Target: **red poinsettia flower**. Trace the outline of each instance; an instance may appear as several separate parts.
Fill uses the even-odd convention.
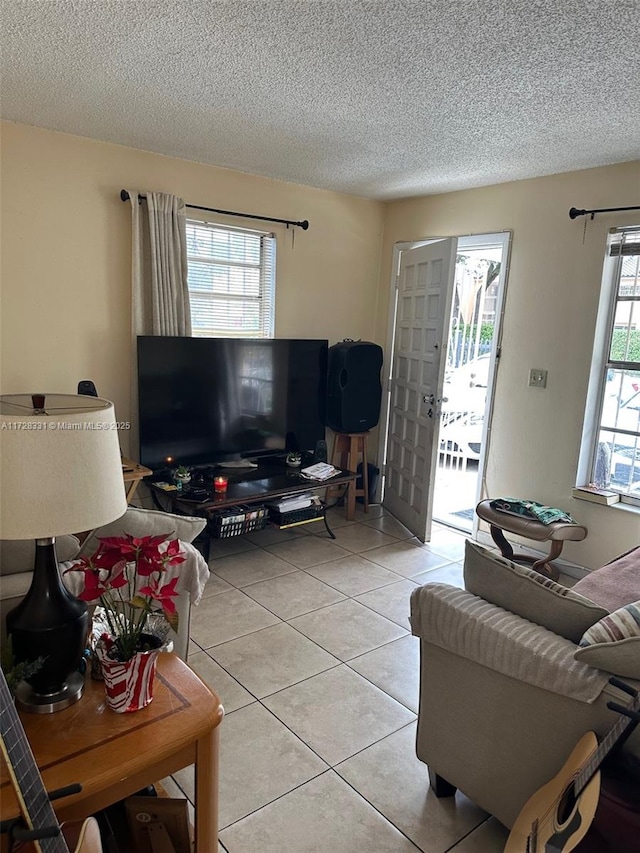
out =
[[[114,564],[110,560],[104,561],[98,551],[95,556],[89,559],[83,559],[71,569],[67,569],[65,573],[71,571],[82,571],[84,575],[84,589],[77,597],[88,602],[95,602],[111,590],[121,588],[127,584],[127,579],[125,575],[126,561],[121,559]]]
[[[185,561],[185,556],[181,553],[179,540],[176,539],[169,542],[166,549],[161,556],[164,567],[169,566],[177,565]]]
[[[147,616],[155,612],[162,612],[168,623],[177,631],[178,616],[174,600],[179,594],[176,588],[178,580],[177,576],[164,583],[166,570],[185,561],[185,557],[181,552],[179,539],[169,540],[168,535],[137,537],[127,534],[120,537],[101,537],[99,548],[91,558],[82,560],[66,571],[78,571],[84,573],[84,586],[78,597],[89,602],[99,602],[104,609],[114,642],[125,661],[135,653],[146,624]],[[147,582],[140,585],[141,577]]]
[[[76,596],[83,601],[91,602],[99,599],[102,594],[106,593],[108,588],[100,581],[100,571],[91,567],[84,568],[84,589]],[[65,570],[68,571],[79,570],[78,566],[77,568]]]
[[[156,586],[147,585],[140,588],[138,592],[140,596],[147,596],[156,601],[161,605],[166,619],[173,627],[177,619],[177,613],[175,604],[173,599],[179,595],[176,586],[178,582],[178,577],[175,577],[168,583],[161,586],[155,585]]]

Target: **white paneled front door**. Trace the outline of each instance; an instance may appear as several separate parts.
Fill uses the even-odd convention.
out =
[[[383,505],[421,541],[428,541],[430,537],[433,491],[438,452],[439,415],[444,377],[448,324],[452,298],[457,246],[457,239],[450,238],[402,252],[400,263],[390,391],[390,410]]]

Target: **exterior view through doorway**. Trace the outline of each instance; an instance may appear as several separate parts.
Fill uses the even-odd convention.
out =
[[[484,465],[489,442],[494,382],[500,351],[500,334],[508,268],[510,232],[403,243],[395,246],[390,318],[391,356],[387,364],[387,393],[383,397],[380,457],[383,461],[382,503],[422,541],[430,541],[432,520],[472,533],[477,523],[473,510],[482,493]]]

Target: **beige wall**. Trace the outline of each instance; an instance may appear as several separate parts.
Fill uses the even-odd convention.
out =
[[[307,232],[278,225],[276,335],[280,337],[327,337],[331,344],[346,337],[371,339],[375,328],[375,295],[378,282],[384,206],[377,202],[253,176],[4,121],[2,125],[2,195],[1,388],[4,394],[27,391],[75,392],[79,379],[93,379],[101,395],[115,401],[118,421],[130,418],[130,209],[119,197],[121,187],[172,192],[195,204],[295,220],[309,219],[311,228]]]
[[[565,547],[568,559],[595,568],[640,541],[640,514],[577,501],[570,496],[575,480],[607,228],[640,222],[640,213],[604,215],[588,221],[584,235],[584,219],[569,220],[569,207],[590,208],[638,205],[640,197],[640,162],[636,162],[459,192],[394,202],[387,206],[378,305],[376,339],[385,340],[393,245],[397,242],[437,236],[455,236],[511,230],[513,237],[505,312],[502,357],[498,371],[492,437],[486,475],[486,496],[517,495],[567,509],[590,529],[586,541]],[[528,372],[531,366],[548,370],[547,389],[528,388]]]
[[[568,208],[636,205],[640,196],[640,162],[387,204],[276,181],[12,123],[2,123],[2,242],[0,386],[4,393],[32,390],[75,391],[78,379],[93,378],[101,395],[114,400],[119,420],[129,419],[130,355],[130,215],[118,194],[122,187],[173,192],[195,204],[311,221],[309,232],[279,230],[276,335],[328,338],[332,343],[348,336],[386,343],[392,247],[395,242],[430,237],[512,230],[513,237],[501,366],[499,370],[490,457],[486,475],[487,495],[515,493],[568,509],[591,529],[586,541],[566,548],[569,559],[594,567],[640,541],[640,516],[572,500],[606,232],[609,226],[639,221],[637,215],[602,216],[588,222],[583,243],[584,220],[569,221]],[[529,367],[548,369],[548,386],[544,391],[526,386]]]

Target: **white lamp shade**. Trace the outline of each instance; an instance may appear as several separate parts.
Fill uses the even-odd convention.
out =
[[[39,539],[90,530],[121,517],[127,506],[113,403],[100,398],[78,395],[50,394],[15,394],[0,396],[0,539]]]

